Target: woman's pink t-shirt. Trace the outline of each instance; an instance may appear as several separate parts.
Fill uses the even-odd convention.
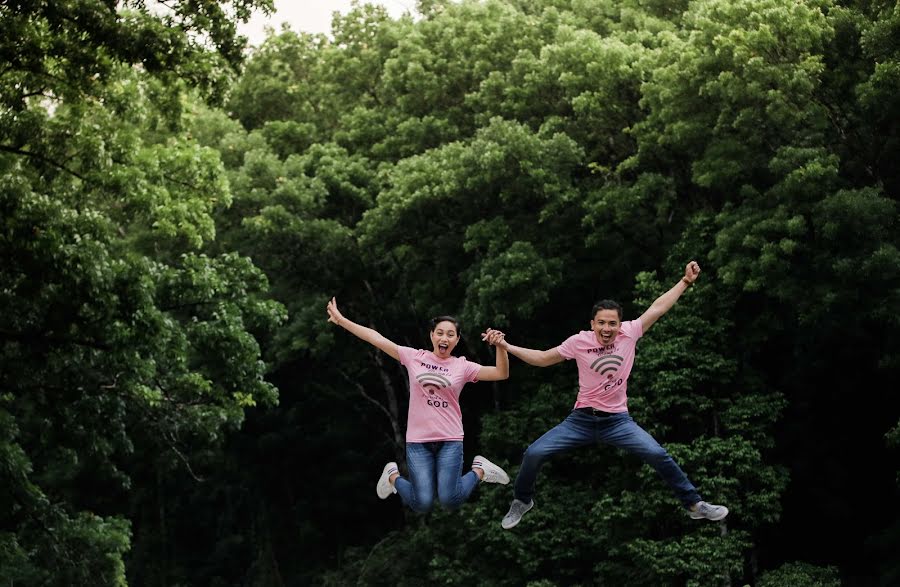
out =
[[[400,362],[408,371],[410,395],[406,438],[406,442],[417,442],[454,441],[463,439],[463,426],[459,397],[465,383],[476,381],[481,365],[467,360],[463,357],[450,357],[442,360],[429,351],[402,346],[398,346]]]
[[[627,411],[627,381],[634,363],[636,343],[643,333],[641,320],[623,322],[613,345],[606,347],[600,344],[592,330],[582,331],[568,338],[557,349],[560,355],[569,360],[575,359],[579,375],[579,391],[574,408],[591,407],[608,412],[617,413]]]

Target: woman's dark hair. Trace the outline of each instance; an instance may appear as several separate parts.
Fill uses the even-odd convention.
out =
[[[605,299],[594,304],[591,315],[591,320],[594,320],[598,311],[603,310],[613,310],[617,311],[619,320],[621,322],[623,313],[622,308],[616,301]]]
[[[453,323],[456,329],[458,337],[461,336],[460,329],[460,325],[458,320],[454,317],[445,315],[435,317],[430,320],[430,332],[434,332],[434,331],[439,323],[446,321]]]

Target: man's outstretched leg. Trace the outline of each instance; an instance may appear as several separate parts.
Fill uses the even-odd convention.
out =
[[[679,466],[662,446],[627,414],[622,415],[610,420],[609,425],[603,432],[602,440],[636,455],[644,462],[654,468],[689,512],[691,519],[706,519],[717,521],[727,517],[728,509],[723,506],[710,504],[701,500],[699,493]]]
[[[500,524],[505,529],[511,529],[519,523],[523,515],[535,505],[533,499],[537,475],[542,465],[553,455],[573,448],[593,444],[592,418],[574,410],[565,420],[544,434],[527,448],[515,482],[514,497],[509,510]]]

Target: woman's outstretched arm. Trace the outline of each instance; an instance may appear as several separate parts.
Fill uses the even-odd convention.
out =
[[[503,333],[497,330],[493,330],[482,334],[482,339],[495,347],[496,351],[496,365],[492,367],[490,366],[482,366],[478,375],[478,379],[482,381],[496,381],[508,379],[509,375],[509,366],[508,355],[506,349],[500,345],[504,337]]]
[[[337,307],[336,298],[333,297],[327,304],[327,311],[329,316],[328,321],[332,322],[345,329],[359,338],[369,343],[388,354],[394,359],[399,360],[399,353],[398,346],[375,330],[356,323],[343,316]]]

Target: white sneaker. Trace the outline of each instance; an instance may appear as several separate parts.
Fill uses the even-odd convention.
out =
[[[478,455],[473,459],[472,468],[480,468],[483,470],[484,474],[482,481],[488,483],[499,483],[504,485],[509,483],[509,478],[505,471],[482,456]]]
[[[707,519],[713,521],[723,520],[728,515],[729,510],[724,506],[710,504],[704,501],[701,501],[695,504],[696,508],[695,510],[689,510],[689,516],[693,519]]]
[[[396,462],[388,462],[385,466],[376,486],[376,490],[377,494],[380,499],[385,499],[393,493],[396,493],[396,490],[390,482],[390,477],[399,470]]]
[[[512,502],[509,510],[502,520],[501,525],[503,529],[511,529],[519,523],[523,515],[534,507],[534,501],[532,500],[527,503],[515,498]]]

